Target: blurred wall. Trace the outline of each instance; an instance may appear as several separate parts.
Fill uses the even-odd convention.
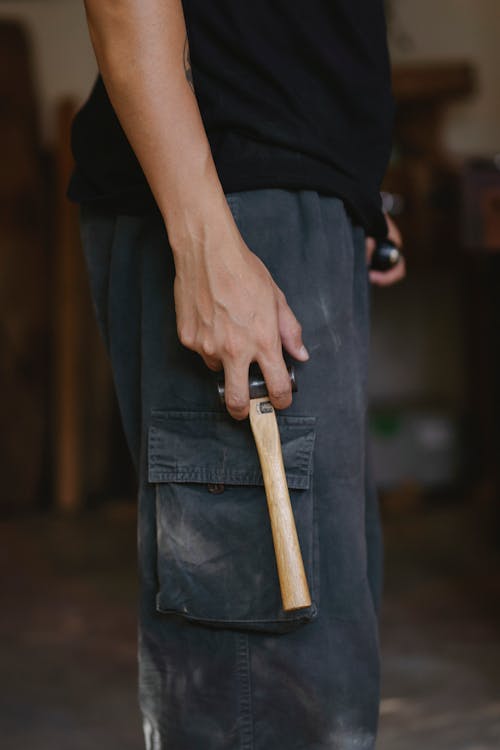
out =
[[[375,290],[371,395],[375,402],[432,402],[458,408],[464,392],[463,367],[464,358],[460,284],[454,268],[437,270],[432,267],[416,270],[410,266],[408,278],[402,286],[389,290]],[[477,92],[463,101],[449,106],[443,133],[446,147],[458,157],[474,154],[490,154],[500,151],[500,0],[391,0],[390,42],[392,59],[395,64],[425,61],[465,60],[473,64],[477,71]]]
[[[458,421],[463,410],[466,387],[464,337],[463,284],[458,265],[451,264],[449,268],[427,262],[417,269],[410,264],[408,277],[404,284],[391,290],[374,290],[372,356],[370,391],[373,404],[392,404],[403,409],[416,404],[419,408],[441,411]],[[472,96],[448,107],[443,128],[444,146],[459,159],[471,155],[487,155],[500,151],[500,50],[500,0],[391,0],[390,42],[392,61],[397,64],[431,61],[467,61],[476,68],[477,90]]]
[[[441,60],[464,59],[473,63],[478,70],[478,93],[463,103],[450,107],[445,134],[446,145],[457,154],[490,154],[500,151],[500,0],[393,0],[393,29],[391,35],[392,56],[395,63],[426,59]]]
[[[0,0],[0,19],[17,19],[25,22],[33,44],[35,71],[41,109],[42,127],[45,140],[50,142],[53,138],[54,126],[54,106],[59,98],[69,95],[73,96],[79,101],[86,97],[96,73],[96,66],[87,30],[83,0]]]

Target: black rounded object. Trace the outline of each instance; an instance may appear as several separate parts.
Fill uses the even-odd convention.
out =
[[[249,372],[249,390],[251,399],[256,398],[268,396],[267,387],[264,378],[260,369],[256,364],[251,364]],[[223,404],[225,401],[225,387],[223,375],[217,379],[217,385],[219,397]],[[293,393],[297,391],[297,384],[294,367],[291,365],[287,367],[290,378]]]
[[[401,252],[397,246],[392,242],[386,239],[385,241],[378,243],[372,256],[370,268],[377,271],[385,271],[389,270],[397,265],[401,258]]]

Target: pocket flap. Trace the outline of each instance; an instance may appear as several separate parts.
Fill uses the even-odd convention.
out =
[[[223,412],[189,412],[152,410],[148,439],[148,478],[150,482],[183,482],[249,485],[263,485],[263,480],[257,452],[248,420],[238,422]],[[287,481],[290,489],[308,489],[310,482],[316,418],[277,415]]]

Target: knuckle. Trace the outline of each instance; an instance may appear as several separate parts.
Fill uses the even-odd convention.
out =
[[[178,336],[181,343],[184,346],[191,349],[195,347],[195,338],[192,332],[186,329],[181,328],[178,332]]]
[[[240,357],[244,351],[244,347],[242,342],[234,340],[227,340],[222,347],[223,354],[227,357],[232,359],[236,359]]]
[[[231,408],[228,410],[232,417],[237,420],[243,420],[247,417],[248,411],[247,409],[240,410],[236,410]]]
[[[291,387],[284,388],[286,387],[278,387],[270,389],[270,395],[273,401],[283,402],[291,399]]]
[[[207,357],[214,357],[216,354],[216,349],[214,345],[211,341],[206,340],[202,342],[201,349],[202,354]]]
[[[279,336],[271,335],[267,332],[264,332],[260,337],[258,343],[259,347],[262,351],[271,352],[278,348],[280,341]]]
[[[290,396],[289,398],[280,400],[272,399],[271,400],[273,404],[276,409],[285,409],[289,407],[292,403],[292,397]]]
[[[237,394],[226,394],[226,403],[229,410],[235,412],[239,412],[244,411],[247,407],[248,401],[243,395]]]

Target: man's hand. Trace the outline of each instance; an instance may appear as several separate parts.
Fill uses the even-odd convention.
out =
[[[402,257],[395,267],[387,271],[381,271],[369,270],[369,276],[371,283],[380,286],[389,286],[402,280],[406,275],[406,266],[404,257]],[[388,228],[388,237],[400,250],[402,247],[402,237],[398,228],[392,219],[386,214],[385,216]],[[376,246],[376,241],[371,237],[367,237],[366,242],[366,252],[367,264],[370,266],[372,256]]]
[[[213,370],[225,369],[225,400],[229,412],[235,419],[245,419],[249,410],[249,366],[252,361],[257,362],[264,376],[271,401],[277,409],[287,408],[292,400],[290,380],[283,357],[282,346],[297,360],[306,361],[309,357],[302,340],[301,327],[287,303],[285,296],[275,283],[265,265],[247,246],[234,223],[230,221],[215,232],[209,232],[201,242],[195,237],[183,239],[181,247],[173,247],[176,270],[174,289],[178,334],[182,344],[200,354],[208,367]]]
[[[262,263],[245,244],[235,224],[218,177],[196,98],[182,0],[117,0],[107,3],[96,0],[85,0],[91,34],[100,70],[115,111],[140,162],[164,219],[176,266],[175,299],[179,338],[185,346],[199,353],[211,369],[225,369],[226,404],[233,417],[241,419],[247,416],[249,408],[248,367],[253,360],[260,364],[273,405],[281,410],[291,404],[291,384],[283,357],[282,346],[296,359],[304,361],[309,357],[302,342],[300,326],[281,292]]]

